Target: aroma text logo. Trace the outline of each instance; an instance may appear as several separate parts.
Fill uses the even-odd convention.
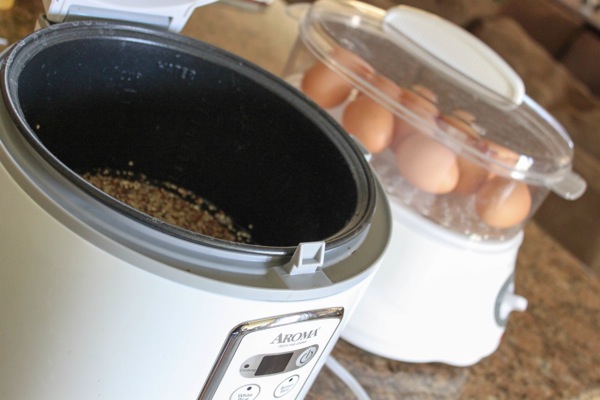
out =
[[[286,344],[295,343],[307,340],[313,338],[317,336],[318,332],[321,328],[318,328],[306,331],[299,332],[288,334],[281,333],[275,337],[271,344]]]

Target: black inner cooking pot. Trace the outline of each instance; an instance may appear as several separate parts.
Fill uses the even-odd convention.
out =
[[[130,26],[113,26],[102,23],[68,23],[46,28],[25,39],[9,53],[3,72],[3,95],[16,125],[36,151],[54,167],[86,191],[114,209],[171,234],[202,241],[202,236],[168,225],[160,224],[97,190],[80,178],[79,174],[99,168],[133,171],[157,180],[171,182],[206,198],[229,214],[242,226],[252,226],[253,244],[261,246],[295,246],[301,242],[327,240],[330,245],[338,245],[356,237],[370,222],[374,205],[374,183],[363,156],[347,136],[327,115],[282,81],[247,62],[214,47],[177,35]]]

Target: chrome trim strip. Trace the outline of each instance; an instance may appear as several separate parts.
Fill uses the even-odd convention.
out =
[[[251,333],[271,328],[283,326],[316,319],[335,318],[343,319],[344,307],[335,307],[331,308],[309,311],[293,314],[289,314],[272,317],[243,323],[234,328],[230,333],[224,345],[197,400],[208,400],[212,399],[232,360],[236,351],[244,337]]]

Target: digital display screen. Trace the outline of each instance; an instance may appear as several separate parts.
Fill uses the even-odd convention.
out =
[[[256,371],[255,376],[260,376],[278,373],[284,371],[287,365],[293,354],[294,353],[284,353],[286,354],[272,355],[268,355],[263,357]]]

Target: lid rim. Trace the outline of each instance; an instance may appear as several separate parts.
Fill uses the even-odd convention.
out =
[[[195,55],[235,70],[260,83],[279,96],[285,97],[306,116],[311,118],[323,128],[323,133],[336,144],[337,149],[344,154],[357,185],[361,181],[364,186],[360,191],[354,215],[341,230],[322,240],[327,243],[327,254],[336,253],[350,243],[364,237],[370,226],[376,201],[375,184],[368,163],[357,145],[343,134],[340,128],[328,114],[306,102],[297,91],[278,78],[249,62],[216,47],[171,33],[159,31],[144,27],[90,21],[83,24],[68,22],[54,25],[29,35],[12,48],[6,56],[6,62],[2,62],[0,73],[0,88],[7,111],[21,135],[36,154],[68,180],[96,200],[141,224],[151,227],[164,234],[178,239],[227,251],[240,251],[257,256],[287,256],[293,254],[297,246],[273,246],[236,243],[205,236],[163,223],[155,224],[155,219],[120,202],[98,190],[65,165],[44,146],[29,126],[18,101],[18,76],[30,59],[50,46],[74,40],[85,40],[91,37],[96,39],[115,40],[129,39],[160,46],[177,46],[177,50],[190,52]]]

